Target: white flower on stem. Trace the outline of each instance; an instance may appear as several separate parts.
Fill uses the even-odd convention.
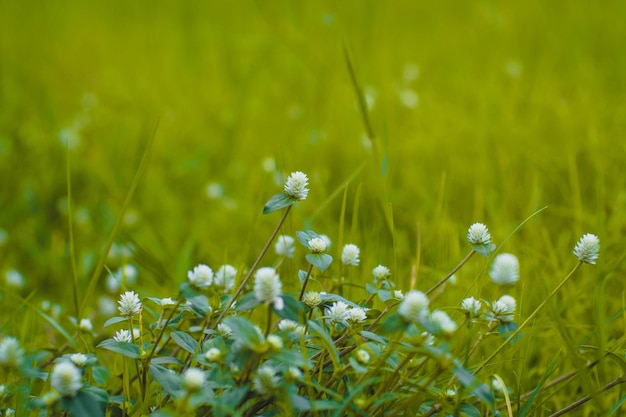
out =
[[[82,386],[82,377],[80,369],[70,362],[66,361],[61,361],[55,365],[52,371],[50,379],[51,379],[51,385],[63,396],[73,396]]]
[[[267,342],[270,347],[270,350],[274,352],[280,352],[283,348],[284,346],[283,341],[280,336],[273,334],[271,334],[267,336]]]
[[[326,249],[327,248],[327,244],[325,240],[320,237],[316,237],[311,239],[308,241],[308,247],[311,252],[315,254],[319,254],[323,253]]]
[[[492,303],[492,313],[495,318],[500,321],[504,323],[513,321],[514,316],[516,309],[516,300],[512,296],[504,295]]]
[[[296,330],[298,323],[292,320],[288,319],[283,319],[278,322],[278,326],[279,330],[288,332],[292,332]]]
[[[354,266],[358,266],[360,262],[360,251],[359,247],[353,244],[345,244],[342,250],[342,256],[341,258],[344,265]]]
[[[503,253],[496,256],[492,264],[489,274],[492,280],[495,284],[503,286],[515,284],[519,279],[519,263],[518,259],[515,255],[508,253]]]
[[[253,379],[253,389],[259,394],[265,397],[270,397],[275,394],[280,383],[280,379],[277,375],[277,371],[273,367],[268,365],[265,365],[258,368],[257,373]]]
[[[82,318],[79,324],[79,329],[84,332],[88,333],[92,331],[93,330],[93,326],[91,321],[87,318]]]
[[[398,300],[402,300],[404,297],[404,295],[402,291],[400,290],[394,290],[393,293],[393,297]]]
[[[167,298],[162,298],[160,301],[162,307],[164,308],[171,307],[176,305],[176,302],[170,297],[165,297]]]
[[[288,235],[282,235],[277,238],[274,248],[277,255],[282,256],[289,258],[293,257],[295,253],[295,248],[294,244],[295,240],[294,238]]]
[[[590,264],[594,264],[599,255],[600,246],[599,242],[599,238],[594,234],[586,233],[580,239],[577,243],[575,247],[573,252],[578,259],[582,262]]]
[[[24,357],[24,350],[20,346],[19,342],[15,337],[6,336],[0,343],[0,366],[11,367],[18,368],[22,364]]]
[[[223,338],[227,338],[231,336],[232,334],[232,329],[227,324],[221,323],[217,326],[216,330],[217,334],[223,337]]]
[[[192,270],[188,272],[187,276],[189,281],[192,286],[198,289],[205,289],[209,287],[213,282],[214,273],[212,269],[208,266],[204,264],[199,264]]]
[[[279,277],[274,268],[270,267],[262,267],[257,270],[255,274],[254,289],[254,294],[257,300],[267,305],[272,304],[276,310],[282,310],[283,306],[283,301],[281,297],[282,293],[282,284]]]
[[[380,280],[389,278],[391,274],[390,275],[390,271],[386,266],[380,265],[378,265],[378,266],[374,268],[372,272],[376,280]]]
[[[398,308],[398,314],[406,320],[412,322],[417,322],[428,313],[428,309],[429,301],[427,297],[423,292],[416,290],[412,290],[406,294]]]
[[[464,299],[463,298],[461,305],[461,309],[471,318],[479,317],[482,306],[481,302],[477,299],[473,297],[469,297]]]
[[[75,365],[82,368],[86,365],[88,358],[85,354],[81,353],[80,353],[69,354],[69,358],[74,365]]]
[[[348,306],[345,302],[341,301],[335,301],[331,306],[326,309],[326,315],[332,323],[340,323],[345,322],[349,318],[348,311]]]
[[[360,307],[353,307],[348,310],[347,316],[347,320],[352,323],[361,323],[365,321],[367,317],[365,309],[364,309]]]
[[[491,241],[491,237],[489,232],[487,226],[481,223],[475,223],[470,226],[468,230],[467,239],[471,245],[488,245]]]
[[[295,171],[288,178],[284,187],[284,192],[290,199],[295,200],[306,200],[309,191],[307,187],[308,185],[308,179],[307,175],[299,171]]]
[[[208,362],[218,362],[221,357],[221,352],[218,348],[214,347],[212,347],[205,353],[205,357]]]
[[[189,368],[184,372],[183,377],[182,384],[183,388],[190,392],[197,392],[201,390],[206,378],[205,372],[197,368]]]
[[[142,304],[137,294],[133,291],[127,291],[120,296],[120,300],[118,302],[119,306],[118,309],[122,315],[122,316],[131,317],[140,313],[142,306]]]
[[[25,280],[22,274],[18,270],[14,269],[9,269],[5,274],[5,281],[8,286],[17,289],[23,288],[25,284]]]
[[[431,321],[442,333],[446,335],[450,335],[455,332],[458,326],[448,315],[447,313],[441,310],[434,310],[431,314]]]
[[[355,357],[357,361],[358,362],[363,365],[365,365],[369,362],[371,358],[369,353],[365,350],[364,349],[360,349],[355,352]]]
[[[220,267],[215,274],[214,281],[214,285],[218,287],[225,293],[229,292],[234,287],[235,279],[237,274],[237,270],[231,265],[226,264]]]
[[[125,329],[124,329],[117,331],[114,337],[113,338],[115,341],[120,342],[132,343],[132,335],[130,331]]]
[[[311,291],[306,293],[305,293],[302,300],[304,304],[311,308],[314,308],[321,304],[322,302],[321,296],[319,292]]]

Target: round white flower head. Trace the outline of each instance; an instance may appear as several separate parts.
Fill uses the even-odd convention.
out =
[[[267,336],[267,341],[270,347],[270,350],[274,352],[280,352],[283,348],[284,346],[283,341],[280,336],[273,334],[271,334]]]
[[[214,347],[212,347],[205,353],[205,357],[208,362],[218,362],[221,356],[221,352],[218,348]]]
[[[216,273],[214,279],[214,284],[221,289],[225,293],[229,292],[234,287],[235,279],[237,274],[237,270],[231,265],[226,264],[220,267]]]
[[[515,255],[508,253],[503,253],[496,256],[492,264],[489,274],[494,283],[502,286],[515,284],[519,279],[519,263],[518,259]]]
[[[324,252],[326,250],[327,246],[326,241],[320,237],[316,237],[311,239],[308,241],[308,247],[311,252],[315,254],[319,254]]]
[[[277,238],[274,248],[277,255],[282,256],[289,258],[293,257],[295,253],[294,238],[288,235],[282,235]]]
[[[304,302],[304,304],[311,308],[314,308],[321,304],[322,302],[321,296],[319,292],[317,292],[311,291],[304,294],[302,301]]]
[[[495,318],[503,322],[508,322],[513,321],[513,317],[515,313],[516,309],[516,300],[512,297],[508,295],[504,295],[492,303],[492,312]]]
[[[348,306],[345,302],[341,301],[335,301],[331,306],[327,308],[326,313],[331,323],[338,323],[345,322],[348,318]]]
[[[169,307],[177,305],[176,304],[176,302],[171,299],[173,298],[169,297],[165,297],[167,298],[162,298],[160,301],[162,307],[165,308]]]
[[[198,289],[205,289],[209,287],[213,282],[214,273],[212,269],[208,266],[204,264],[199,264],[192,270],[188,272],[187,276],[189,281],[192,286]]]
[[[283,319],[278,322],[278,326],[279,330],[284,331],[291,332],[295,331],[298,325],[298,323],[292,320],[288,319]]]
[[[83,386],[81,381],[82,377],[80,369],[70,362],[66,361],[61,361],[54,366],[51,375],[51,385],[56,389],[57,389],[62,396],[72,396]]]
[[[370,355],[367,351],[363,349],[360,349],[355,352],[355,357],[357,361],[361,364],[365,365],[365,364],[369,363],[370,359],[371,359]]]
[[[91,321],[87,318],[82,318],[79,324],[79,329],[84,332],[90,332],[93,330],[93,326]]]
[[[294,366],[290,366],[287,371],[286,376],[285,374],[286,379],[290,380],[291,381],[299,381],[302,377],[303,376],[302,371],[298,368]]]
[[[342,250],[342,256],[341,258],[344,265],[354,266],[358,266],[360,262],[360,250],[357,245],[351,244],[345,244]]]
[[[219,323],[216,330],[218,335],[222,336],[223,338],[227,338],[231,336],[232,334],[232,328],[226,324],[221,323]]]
[[[259,394],[265,397],[269,397],[275,394],[276,390],[280,383],[280,380],[275,369],[269,365],[265,365],[258,368],[257,373],[253,380],[253,389]]]
[[[474,318],[479,316],[482,305],[480,301],[472,296],[467,298],[463,299],[461,304],[461,308],[470,318]]]
[[[378,265],[378,266],[374,268],[372,272],[375,278],[378,280],[386,279],[390,277],[390,271],[387,267],[382,265]]]
[[[101,316],[111,316],[115,314],[117,306],[114,300],[107,296],[104,295],[98,298],[98,310]]]
[[[418,322],[428,311],[429,300],[423,292],[416,290],[412,290],[406,294],[398,308],[398,314],[406,320],[413,322]]]
[[[254,294],[257,300],[267,305],[272,304],[276,310],[282,310],[283,306],[283,301],[281,297],[282,291],[282,284],[279,277],[274,268],[270,267],[262,267],[257,270],[255,274],[254,290]]]
[[[394,290],[393,293],[393,297],[398,300],[402,300],[404,297],[404,295],[402,291],[400,290]]]
[[[131,264],[126,264],[119,269],[115,274],[120,282],[126,282],[126,284],[132,285],[136,283],[137,279],[138,273],[137,267]]]
[[[487,227],[481,223],[475,223],[470,226],[468,230],[467,239],[471,245],[486,245],[491,243],[491,237]]]
[[[330,247],[332,243],[331,239],[327,236],[328,235],[323,234],[319,236],[319,237],[324,240],[326,246],[326,250],[328,250]]]
[[[138,314],[141,310],[142,304],[137,294],[133,291],[127,291],[121,295],[120,299],[118,302],[119,306],[118,309],[123,316],[131,317]]]
[[[295,171],[288,178],[284,187],[285,194],[292,200],[304,200],[307,198],[309,190],[307,189],[308,183],[308,179],[307,175],[299,171]]]
[[[189,392],[196,392],[200,391],[205,381],[206,377],[204,371],[197,368],[188,368],[183,375],[182,386]]]
[[[14,269],[9,269],[5,274],[5,281],[7,285],[16,289],[23,288],[25,284],[25,280],[22,274],[18,270]]]
[[[15,337],[6,336],[0,343],[0,366],[13,367],[17,368],[22,364],[24,357],[24,350],[20,346],[19,342]]]
[[[576,245],[573,252],[579,260],[579,261],[590,264],[594,264],[599,255],[600,246],[599,242],[599,238],[593,234],[587,233],[582,236]]]
[[[120,342],[132,343],[132,335],[130,331],[125,329],[124,329],[117,331],[114,337],[113,338],[115,341]]]
[[[347,317],[348,321],[352,322],[353,323],[361,323],[365,321],[367,317],[365,309],[364,309],[360,307],[353,307],[348,310]]]
[[[80,367],[84,367],[87,363],[88,357],[82,353],[75,353],[70,355],[69,354],[69,358],[76,366]]]
[[[458,326],[448,315],[447,313],[441,310],[434,310],[431,314],[431,321],[442,333],[446,335],[450,335],[455,332]]]
[[[456,397],[457,393],[456,389],[452,388],[448,388],[444,393],[445,397],[450,400],[454,399]]]

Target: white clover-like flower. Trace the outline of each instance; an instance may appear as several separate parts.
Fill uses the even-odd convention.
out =
[[[226,293],[233,289],[236,275],[237,275],[237,270],[231,265],[227,264],[220,267],[215,274],[214,281],[214,285],[218,287],[225,293]]]
[[[493,282],[498,285],[505,286],[515,284],[519,279],[519,263],[518,259],[515,255],[508,253],[502,253],[495,257],[489,273]]]
[[[183,388],[190,392],[197,392],[201,390],[204,383],[206,379],[206,375],[201,369],[195,368],[190,368],[185,371],[183,375],[182,384]]]
[[[444,394],[447,399],[451,400],[455,398],[457,394],[457,390],[453,388],[448,388],[444,393]]]
[[[287,371],[286,376],[285,374],[286,379],[290,380],[291,381],[298,381],[302,378],[303,374],[301,370],[298,368],[294,366],[290,366]]]
[[[127,317],[131,317],[140,313],[142,306],[142,304],[137,294],[133,291],[127,291],[120,296],[119,304],[118,309],[122,315]]]
[[[428,313],[428,309],[429,301],[427,297],[423,292],[416,290],[412,290],[406,294],[398,308],[398,314],[406,320],[412,322],[417,322]]]
[[[295,239],[288,235],[282,235],[277,238],[274,248],[277,255],[282,256],[289,258],[293,257],[295,253],[295,244],[294,246]]]
[[[121,330],[117,331],[113,338],[115,341],[120,342],[132,343],[133,338],[132,337],[131,331],[124,329]]]
[[[462,300],[461,309],[471,318],[479,317],[482,306],[481,301],[473,297],[468,297]]]
[[[304,304],[311,308],[314,308],[321,304],[322,302],[321,296],[319,292],[317,292],[312,291],[304,294],[302,300]]]
[[[231,327],[226,324],[223,323],[219,323],[216,329],[218,335],[222,336],[223,338],[227,338],[231,336],[233,331]]]
[[[323,240],[324,240],[326,246],[326,250],[328,250],[330,247],[332,243],[332,242],[328,235],[322,234],[318,236]]]
[[[82,318],[79,324],[79,329],[84,332],[91,332],[93,329],[93,325],[89,318]]]
[[[272,304],[276,310],[282,310],[283,306],[283,301],[281,297],[282,293],[282,284],[279,277],[274,268],[270,267],[263,267],[258,269],[255,273],[254,290],[254,294],[257,300],[267,305]]]
[[[105,316],[111,316],[115,314],[117,309],[117,306],[114,300],[107,296],[104,295],[98,298],[98,311],[100,315]]]
[[[491,237],[489,232],[487,226],[481,223],[474,223],[469,227],[467,235],[467,239],[471,245],[487,245],[491,243]]]
[[[0,366],[11,367],[18,368],[22,364],[24,357],[24,350],[20,346],[19,342],[15,337],[6,336],[0,343]]]
[[[116,271],[115,274],[119,282],[124,282],[129,285],[132,285],[136,283],[138,274],[138,268],[131,264],[126,264]]]
[[[374,268],[372,272],[376,280],[380,280],[389,278],[391,274],[390,275],[390,271],[386,266],[380,265],[378,265],[378,266]]]
[[[5,274],[5,281],[8,286],[17,289],[23,288],[25,284],[25,280],[22,274],[18,270],[14,269],[9,269]]]
[[[214,347],[212,347],[205,353],[205,357],[208,362],[217,362],[220,360],[221,356],[221,352],[218,348]]]
[[[200,290],[208,288],[213,282],[214,274],[212,269],[208,266],[204,264],[200,264],[195,266],[193,270],[189,271],[187,275],[189,281],[192,286]]]
[[[295,171],[288,178],[284,187],[284,192],[290,199],[295,200],[304,200],[307,198],[309,190],[308,189],[308,179],[307,175],[299,171]]]
[[[270,397],[275,394],[280,383],[280,379],[277,374],[277,371],[273,367],[268,365],[265,365],[258,368],[257,373],[253,379],[253,389],[259,394],[265,397]]]
[[[268,335],[266,341],[267,339],[268,344],[273,352],[279,352],[283,349],[284,345],[283,340],[279,336],[274,334],[269,334],[271,335]]]
[[[515,313],[516,309],[516,300],[512,296],[504,295],[492,303],[492,313],[496,319],[502,322],[509,322],[513,321],[513,317]]]
[[[573,252],[578,259],[582,262],[590,264],[595,264],[596,260],[599,255],[600,246],[599,239],[595,234],[585,233],[576,244]]]
[[[72,363],[73,363],[77,366],[82,368],[86,365],[88,358],[85,354],[81,353],[76,353],[68,355]]]
[[[365,321],[367,317],[365,309],[364,309],[360,307],[353,307],[348,310],[347,315],[347,320],[352,323],[361,323]]]
[[[308,241],[308,247],[311,252],[315,254],[319,254],[323,253],[326,249],[327,248],[326,241],[320,237],[316,237],[311,239]]]
[[[342,250],[342,254],[341,259],[344,265],[354,266],[358,266],[360,262],[360,251],[359,247],[353,244],[345,244]]]
[[[162,298],[160,301],[162,307],[165,308],[175,306],[177,303],[170,297],[165,297],[167,298]]]
[[[368,364],[371,358],[370,355],[366,350],[362,349],[358,349],[355,353],[355,357],[357,361],[358,362],[363,365]]]
[[[298,323],[292,320],[288,319],[283,319],[278,322],[278,329],[282,331],[291,332],[295,331],[298,325]]]
[[[435,343],[435,339],[434,335],[426,331],[422,333],[421,332],[422,341],[423,339],[423,344],[426,346],[430,346],[434,344]]]
[[[434,310],[431,314],[431,320],[434,325],[445,335],[450,335],[456,331],[458,326],[448,315],[447,313],[441,310]]]
[[[50,379],[51,379],[51,385],[63,396],[73,396],[82,386],[82,377],[80,369],[72,363],[68,361],[61,361],[55,365],[52,371]]]
[[[402,300],[404,297],[404,295],[402,291],[400,290],[394,290],[393,293],[393,297],[398,300]]]
[[[332,323],[338,323],[345,322],[348,318],[348,306],[345,302],[341,301],[335,301],[331,306],[326,309],[326,315]]]

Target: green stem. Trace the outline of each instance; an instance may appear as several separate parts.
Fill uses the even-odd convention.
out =
[[[299,295],[299,301],[302,301],[303,296],[309,279],[311,275],[313,269],[313,265],[311,264],[308,269],[307,274],[304,281],[302,285],[301,291]]]
[[[472,256],[476,253],[476,251],[472,249],[460,263],[448,274],[444,277],[432,287],[424,293],[427,295],[431,294],[434,291],[442,285],[454,275],[463,265],[467,263]]]

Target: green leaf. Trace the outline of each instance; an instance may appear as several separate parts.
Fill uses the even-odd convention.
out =
[[[318,400],[312,401],[308,398],[295,394],[290,396],[292,403],[293,407],[298,411],[311,411],[332,410],[337,409],[339,405],[337,402],[329,400]]]
[[[120,342],[113,339],[106,339],[100,343],[97,347],[112,351],[118,353],[129,358],[138,359],[140,351],[138,346],[131,343],[125,342]]]
[[[463,415],[465,415],[468,417],[481,417],[481,412],[477,408],[472,405],[467,403],[464,403],[459,406],[459,409]]]
[[[341,365],[339,354],[334,342],[330,336],[323,327],[320,326],[317,322],[313,321],[309,321],[309,328],[312,334],[316,334],[320,336],[319,337],[335,367],[335,369],[340,369]]]
[[[159,383],[166,393],[170,394],[175,396],[180,390],[181,377],[180,375],[169,370],[169,369],[162,366],[151,363],[150,366],[150,373],[155,380]]]
[[[67,410],[69,410],[73,417],[104,417],[104,411],[103,406],[98,402],[98,397],[89,392],[80,391],[72,397],[67,397],[63,399],[63,404]]]
[[[386,318],[381,326],[380,333],[383,334],[388,334],[397,332],[403,330],[407,327],[409,323],[407,323],[399,314],[395,313]]]
[[[280,317],[284,319],[289,319],[298,322],[301,316],[304,312],[304,308],[302,303],[294,298],[288,295],[282,295],[283,303],[284,304],[283,309],[279,310],[274,309],[274,312]]]
[[[367,372],[368,368],[359,363],[354,357],[349,357],[349,362],[352,367],[357,374],[361,374]]]
[[[375,333],[368,331],[363,331],[361,332],[361,336],[369,340],[372,340],[379,343],[383,345],[387,345],[388,342],[386,338],[380,336]]]
[[[251,350],[255,350],[261,343],[260,336],[255,327],[250,321],[242,317],[229,317],[224,320],[224,323],[232,329],[232,338],[237,341],[243,346]]]
[[[453,371],[458,380],[461,385],[470,389],[472,394],[479,398],[484,403],[489,406],[493,410],[495,410],[494,396],[490,388],[485,384],[476,378],[476,376],[463,366],[458,360],[454,360],[454,364]]]
[[[332,256],[327,254],[310,254],[305,255],[306,260],[314,266],[321,272],[323,272],[329,267],[333,260]]]
[[[198,347],[197,341],[193,339],[190,335],[184,332],[180,331],[176,331],[171,333],[172,338],[176,344],[185,350],[190,353],[195,353]]]
[[[124,317],[118,317],[120,316],[116,317],[113,317],[107,320],[103,325],[103,327],[106,327],[111,325],[114,324],[122,322],[128,322],[128,318]]]
[[[486,257],[488,257],[495,249],[495,245],[491,243],[490,244],[478,245],[471,245],[472,249],[477,252]]]
[[[505,322],[507,323],[502,323],[498,325],[498,332],[502,335],[505,340],[508,338],[508,334],[514,331],[518,328],[518,325],[514,322]],[[510,343],[512,344],[522,337],[522,333],[518,333],[511,341]]]
[[[236,306],[236,311],[244,311],[251,310],[257,306],[261,303],[256,297],[253,292],[251,292],[246,294],[237,301]]]
[[[262,214],[268,214],[281,209],[289,206],[293,204],[294,200],[290,199],[287,195],[283,193],[279,193],[271,197],[265,205]]]
[[[208,298],[204,295],[199,295],[187,298],[187,300],[191,303],[191,307],[196,313],[202,317],[206,317],[212,310],[209,303]]]
[[[94,366],[92,369],[92,374],[95,381],[98,385],[103,385],[109,380],[111,376],[110,372],[107,367],[103,366]]]

